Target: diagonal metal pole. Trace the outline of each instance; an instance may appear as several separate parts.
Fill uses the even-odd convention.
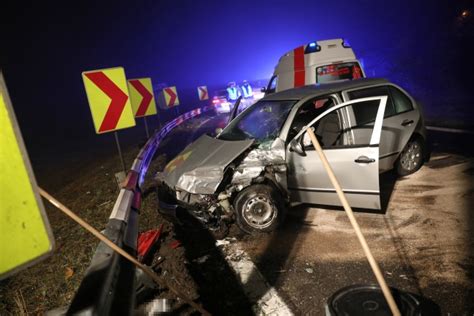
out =
[[[310,137],[314,147],[315,147],[332,183],[336,190],[338,196],[344,208],[355,231],[359,241],[368,260],[374,274],[393,315],[396,316],[400,316],[401,314],[389,288],[377,263],[375,260],[363,234],[356,220],[352,210],[334,173],[318,141],[312,129],[307,127],[307,132]]]

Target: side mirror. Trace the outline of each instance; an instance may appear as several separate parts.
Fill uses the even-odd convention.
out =
[[[300,141],[298,141],[295,137],[292,141],[291,139],[289,146],[290,146],[290,151],[292,151],[302,156],[306,156],[305,152]]]
[[[267,89],[265,88],[267,87],[263,87],[259,90],[264,93],[265,93]]]
[[[216,135],[218,135],[224,130],[221,128],[216,128],[215,131]]]

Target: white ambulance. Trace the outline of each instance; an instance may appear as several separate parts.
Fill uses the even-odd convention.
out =
[[[342,39],[333,39],[314,42],[298,47],[287,53],[282,56],[277,64],[273,75],[269,82],[267,87],[262,90],[267,94],[277,92],[296,87],[312,84],[321,84],[344,80],[351,80],[365,77],[365,74],[350,45]]]

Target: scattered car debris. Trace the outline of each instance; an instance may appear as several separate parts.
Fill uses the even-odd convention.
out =
[[[246,254],[245,254],[243,250],[237,249],[239,250],[236,250],[226,257],[226,260],[235,261],[233,262],[238,262],[242,260]]]
[[[236,238],[234,237],[228,237],[220,240],[216,240],[215,246],[216,245],[217,247],[221,246],[228,245],[232,242],[236,241]]]
[[[159,229],[154,230],[150,230],[139,234],[138,239],[138,258],[141,263],[148,255],[150,251],[153,247],[159,238],[163,227],[163,223]]]
[[[181,246],[181,242],[178,240],[174,240],[170,242],[169,246],[171,249],[175,249]]]
[[[166,314],[170,312],[171,310],[171,303],[169,299],[154,299],[146,305],[145,309],[147,313],[147,315],[153,315]]]
[[[205,263],[209,258],[211,256],[207,255],[205,255],[203,256],[198,258],[192,261],[197,263],[200,264]]]
[[[231,243],[227,240],[216,240],[216,245],[217,247],[230,244]]]

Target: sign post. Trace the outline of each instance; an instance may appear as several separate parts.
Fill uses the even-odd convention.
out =
[[[144,122],[145,130],[147,138],[148,139],[150,138],[149,131],[149,130],[146,117],[144,117]]]
[[[0,130],[0,245],[0,280],[8,277],[14,273],[32,265],[48,256],[54,247],[54,240],[51,230],[31,167],[6,87],[2,74],[0,73]]]
[[[118,134],[115,130],[114,135],[114,136],[116,143],[120,159],[123,172],[126,173],[126,169],[124,159],[122,153],[120,144],[118,136]]]
[[[124,68],[119,67],[82,72],[82,76],[96,132],[98,134],[115,131],[115,138],[123,170],[123,177],[125,177],[126,169],[120,145],[116,131],[118,130],[135,126],[135,122],[129,98]]]
[[[145,116],[156,115],[157,113],[155,98],[153,92],[153,87],[152,83],[151,78],[140,78],[138,79],[132,79],[128,80],[128,86],[130,95],[130,99],[133,113],[136,118],[143,117],[147,138],[150,138],[149,133],[147,121]]]

